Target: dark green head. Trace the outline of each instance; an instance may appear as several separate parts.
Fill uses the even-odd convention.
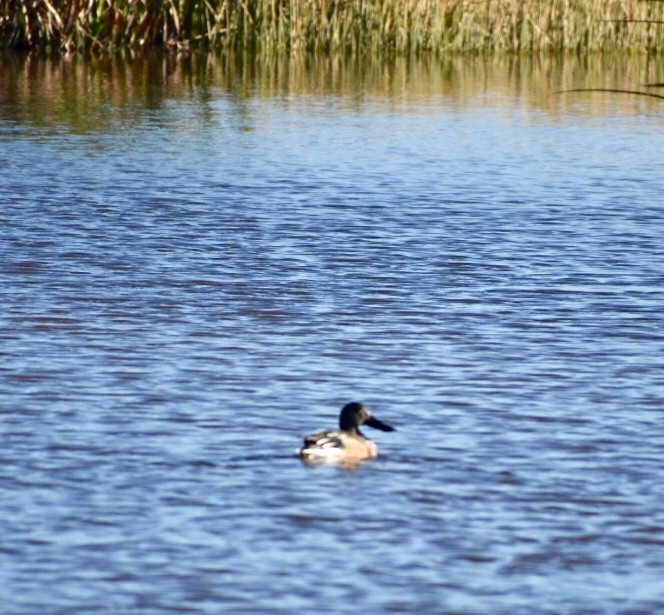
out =
[[[345,405],[341,412],[339,424],[342,431],[353,433],[360,433],[358,427],[363,424],[384,431],[394,431],[394,428],[380,421],[374,417],[368,407],[358,402],[352,402]]]

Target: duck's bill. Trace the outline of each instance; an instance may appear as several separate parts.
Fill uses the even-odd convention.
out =
[[[386,432],[395,431],[395,428],[387,424],[380,421],[374,417],[372,417],[367,420],[363,423],[373,428],[381,430]]]

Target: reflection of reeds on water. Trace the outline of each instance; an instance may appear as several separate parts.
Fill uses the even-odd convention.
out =
[[[664,93],[653,86],[664,83],[664,63],[645,54],[538,55],[516,56],[502,54],[429,56],[356,57],[346,54],[271,53],[236,52],[174,54],[159,50],[134,54],[72,55],[10,54],[11,60],[0,64],[0,123],[9,121],[33,126],[84,133],[125,131],[158,108],[167,118],[171,130],[183,129],[187,135],[199,121],[202,130],[250,129],[254,122],[260,121],[261,107],[256,100],[288,105],[297,98],[305,105],[310,101],[325,101],[325,107],[354,109],[383,107],[392,112],[437,112],[437,108],[492,107],[504,100],[539,109],[551,117],[573,113],[601,116],[619,109],[628,114],[640,113],[661,101],[639,96],[621,96],[597,92],[560,96],[553,92],[582,88],[644,90]],[[199,112],[181,114],[179,100]]]
[[[664,50],[664,2],[651,0],[443,0],[85,0],[0,0],[0,41],[7,47],[38,47],[109,50],[120,48],[164,45],[185,48],[198,44],[220,47],[285,50],[375,52],[386,50],[401,52],[436,51],[506,51],[513,52],[610,50],[621,49],[656,51]]]

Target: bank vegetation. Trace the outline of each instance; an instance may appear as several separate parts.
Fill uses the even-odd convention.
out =
[[[376,53],[386,51],[402,53],[462,51],[471,52],[501,51],[514,53],[612,51],[618,49],[655,53],[664,51],[664,1],[660,0],[0,0],[0,43],[6,48],[109,51],[127,48],[166,47],[184,50],[196,47],[273,50],[340,51]]]

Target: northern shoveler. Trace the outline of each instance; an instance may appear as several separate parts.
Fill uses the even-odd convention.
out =
[[[352,463],[377,456],[377,449],[376,444],[364,436],[359,429],[359,425],[366,425],[384,431],[394,431],[395,429],[375,418],[368,407],[358,402],[352,402],[345,405],[341,411],[339,422],[339,430],[332,430],[305,436],[303,446],[298,452],[299,457],[306,461],[319,462],[331,461],[336,462],[348,462]]]

